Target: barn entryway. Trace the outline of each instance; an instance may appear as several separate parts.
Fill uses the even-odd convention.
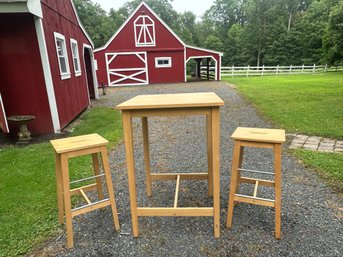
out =
[[[199,57],[194,56],[196,57],[189,57],[186,63],[187,75],[187,82],[206,80],[217,80],[218,68],[217,62],[216,59],[211,56]]]
[[[7,133],[9,132],[6,116],[5,110],[2,99],[1,94],[0,92],[0,130],[3,132]]]
[[[85,68],[87,83],[88,90],[90,99],[96,99],[97,87],[96,79],[94,74],[94,60],[91,48],[89,48],[85,46],[84,49],[84,54]]]

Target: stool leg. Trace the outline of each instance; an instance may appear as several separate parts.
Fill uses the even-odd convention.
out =
[[[207,137],[207,147],[208,165],[208,195],[209,197],[213,196],[213,167],[212,148],[212,138],[211,119],[211,115],[209,114],[207,115],[206,116],[206,121],[207,127],[206,125]]]
[[[104,173],[105,173],[107,189],[108,191],[108,195],[110,200],[113,218],[114,220],[114,225],[116,230],[119,230],[120,228],[118,216],[115,199],[113,188],[111,175],[110,173],[109,164],[106,146],[102,146],[101,149],[101,153],[103,165]]]
[[[100,175],[99,160],[97,152],[92,154],[92,159],[94,171],[95,175]],[[102,189],[101,179],[99,176],[97,179],[96,177],[96,182],[97,186],[98,196],[100,200],[104,199],[103,188]]]
[[[147,196],[151,197],[152,195],[151,175],[149,174],[151,173],[150,166],[150,156],[149,145],[148,126],[148,122],[147,117],[142,117],[142,124],[143,136],[144,156],[145,163],[146,181],[146,188]]]
[[[61,157],[61,165],[63,184],[64,194],[65,214],[66,220],[67,240],[67,247],[72,249],[73,245],[73,234],[72,221],[71,202],[70,187],[69,174],[68,159],[67,155],[62,154]]]
[[[230,185],[230,189],[228,205],[228,213],[226,227],[230,228],[232,224],[233,213],[234,205],[234,196],[236,192],[237,183],[238,169],[241,149],[239,141],[235,141],[234,146],[233,158],[232,165],[231,180]]]
[[[241,168],[242,166],[243,161],[244,147],[242,146],[240,146],[239,160],[238,164],[238,168]],[[236,193],[239,193],[240,191],[240,186],[241,170],[240,172],[237,168],[237,180],[236,189]]]
[[[282,238],[281,237],[281,177],[282,179],[281,170],[281,144],[275,144],[274,147],[274,157],[275,177],[275,237],[278,239]]]
[[[56,173],[56,177],[57,193],[58,207],[59,223],[62,224],[64,223],[64,212],[63,193],[63,182],[62,177],[61,162],[61,158],[60,154],[55,153],[55,157]]]

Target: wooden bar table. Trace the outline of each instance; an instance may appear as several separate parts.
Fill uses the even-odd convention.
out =
[[[220,116],[219,107],[224,105],[223,100],[218,97],[214,92],[207,93],[193,93],[171,94],[147,95],[140,95],[122,103],[117,105],[117,109],[122,110],[123,125],[127,165],[133,233],[134,238],[139,236],[138,216],[211,216],[214,220],[214,237],[220,238],[220,181],[219,174],[220,170],[219,166],[220,142]],[[206,116],[208,171],[207,173],[150,173],[150,161],[148,131],[148,117],[155,116],[187,116],[190,115],[202,115]],[[136,178],[135,169],[133,140],[132,117],[142,117],[143,139],[147,193],[148,197],[152,195],[151,186],[151,182],[155,180],[176,180],[176,190],[174,203],[174,207],[137,207],[137,201]],[[203,179],[208,181],[208,195],[213,197],[213,207],[177,207],[179,183],[184,179]]]

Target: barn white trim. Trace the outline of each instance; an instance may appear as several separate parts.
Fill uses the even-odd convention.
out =
[[[45,35],[43,26],[42,21],[42,19],[35,17],[34,19],[37,36],[42,64],[43,73],[44,75],[45,83],[48,99],[51,115],[52,122],[55,134],[56,133],[60,133],[61,126],[60,125],[59,117],[56,100],[51,72],[51,68],[50,65],[48,52],[45,39]]]

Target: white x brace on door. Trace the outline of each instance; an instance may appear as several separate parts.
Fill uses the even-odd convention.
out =
[[[146,52],[118,52],[116,53],[106,53],[106,62],[108,81],[108,86],[119,86],[142,85],[146,85],[149,83],[148,76],[148,71],[147,56]]]

